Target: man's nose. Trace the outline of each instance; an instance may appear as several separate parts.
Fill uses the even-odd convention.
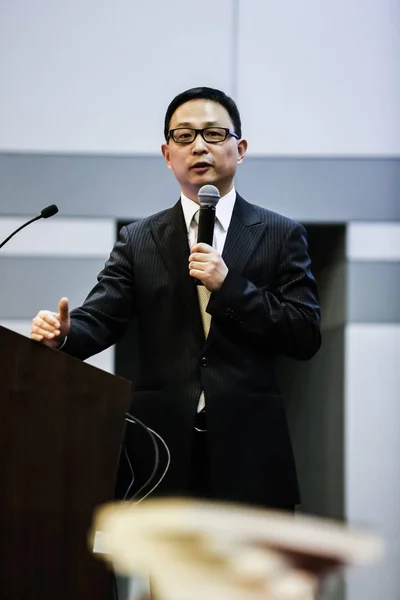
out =
[[[208,151],[207,144],[200,133],[198,133],[195,139],[192,144],[192,152],[196,154],[201,153],[207,152]]]

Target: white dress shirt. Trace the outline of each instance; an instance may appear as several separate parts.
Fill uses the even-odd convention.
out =
[[[216,206],[216,215],[214,231],[213,247],[222,255],[228,229],[231,219],[236,197],[236,192],[233,186],[226,196],[221,197]],[[188,240],[190,249],[197,241],[197,235],[198,225],[193,219],[194,215],[199,209],[199,205],[196,201],[191,200],[181,193],[181,202],[187,230],[188,234]]]

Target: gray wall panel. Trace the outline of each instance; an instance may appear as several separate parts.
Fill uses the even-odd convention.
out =
[[[340,519],[344,519],[344,497],[343,476],[344,472],[343,415],[344,398],[343,394],[344,360],[344,327],[324,331],[322,348],[312,360],[304,363],[282,358],[280,366],[281,380],[287,399],[287,409],[298,469],[303,502],[301,508],[303,512]]]
[[[286,395],[286,404],[302,495],[302,504],[299,508],[300,512],[341,520],[345,519],[344,490],[345,447],[343,442],[344,434],[344,356],[345,350],[343,325],[336,328],[324,329],[322,348],[311,361],[303,363],[287,359],[281,359],[279,367],[282,385]],[[345,585],[342,575],[331,581],[324,582],[321,600],[343,600],[345,596]]]
[[[346,229],[345,225],[335,224],[323,225],[307,224],[309,251],[312,263],[312,270],[318,286],[321,308],[323,330],[332,329],[342,326],[346,323],[346,311],[347,263],[345,255],[345,247]]]
[[[0,154],[0,185],[1,213],[6,214],[32,214],[45,205],[53,202],[59,204],[60,214],[78,216],[117,216],[121,218],[143,217],[164,208],[179,196],[179,191],[173,177],[161,158],[149,156],[145,157],[113,156],[17,154]]]
[[[393,158],[383,159],[327,158],[283,158],[259,157],[246,160],[237,177],[238,187],[254,200],[272,209],[302,220],[325,222],[345,222],[353,220],[383,220],[400,219],[400,204],[399,200],[400,180],[400,159]],[[265,190],[261,199],[260,190]]]
[[[59,297],[65,296],[69,298],[71,308],[82,302],[96,281],[97,274],[104,265],[104,261],[100,259],[42,258],[20,258],[8,257],[0,259],[0,281],[2,282],[0,300],[0,319],[19,319],[32,318],[40,309],[57,310]]]
[[[400,323],[400,263],[392,262],[349,262],[348,267],[348,323]]]
[[[40,154],[0,154],[0,214],[34,214],[44,205],[56,202],[62,214],[76,216],[111,216],[123,219],[143,217],[163,209],[172,204],[179,194],[178,185],[161,157],[149,156],[44,155]],[[236,184],[239,191],[251,201],[301,220],[311,222],[344,222],[352,220],[400,220],[400,159],[292,158],[248,157],[238,171]]]

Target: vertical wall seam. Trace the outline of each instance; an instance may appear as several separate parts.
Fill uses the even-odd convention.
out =
[[[239,35],[239,20],[240,6],[239,4],[240,0],[232,0],[232,27],[231,50],[231,95],[236,102],[238,102],[238,77]]]

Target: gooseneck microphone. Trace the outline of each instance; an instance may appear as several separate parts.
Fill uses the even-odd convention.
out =
[[[212,185],[203,185],[198,192],[198,200],[200,205],[197,241],[198,243],[202,242],[212,246],[215,220],[216,206],[220,198],[220,193],[217,187]]]
[[[0,244],[0,248],[2,248],[14,235],[27,226],[37,220],[44,218],[46,219],[58,213],[58,208],[54,203],[44,208],[39,215],[30,220],[21,226],[17,229]]]

